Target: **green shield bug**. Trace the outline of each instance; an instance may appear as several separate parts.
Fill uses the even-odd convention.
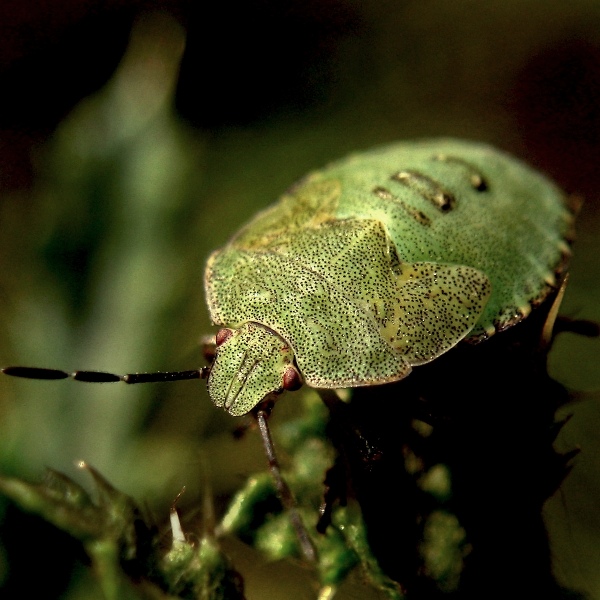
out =
[[[483,144],[447,139],[397,143],[350,156],[312,173],[293,186],[274,205],[260,213],[208,259],[204,278],[207,302],[213,323],[219,327],[211,367],[176,373],[115,375],[108,373],[15,367],[1,369],[5,374],[42,379],[72,378],[92,382],[124,381],[130,383],[206,378],[211,400],[234,416],[255,413],[280,496],[290,511],[305,557],[314,559],[314,551],[279,472],[262,402],[304,383],[318,389],[370,386],[402,380],[414,368],[434,360],[461,342],[478,343],[524,319],[558,284],[568,262],[574,217],[563,192],[547,178],[511,156]]]
[[[351,156],[308,175],[209,257],[205,275],[206,296],[213,322],[223,328],[217,336],[216,354],[207,383],[212,402],[236,416],[248,413],[271,393],[297,388],[302,380],[313,388],[336,388],[374,385],[401,380],[416,366],[432,361],[463,340],[476,343],[521,321],[544,299],[566,267],[573,219],[562,191],[548,179],[516,159],[487,145],[445,139],[398,143]]]
[[[297,388],[304,382],[317,389],[368,386],[401,380],[416,366],[430,362],[464,340],[475,344],[521,321],[542,302],[565,269],[569,256],[574,217],[563,193],[554,183],[517,159],[486,145],[449,138],[398,143],[355,154],[308,175],[238,232],[228,243],[209,257],[204,278],[206,297],[212,321],[222,328],[217,335],[212,367],[196,371],[118,376],[87,371],[74,374],[76,379],[103,382],[123,380],[132,383],[208,377],[208,391],[213,402],[236,417],[250,412],[271,394]],[[2,370],[7,374],[52,379],[70,375],[59,371],[13,367]]]

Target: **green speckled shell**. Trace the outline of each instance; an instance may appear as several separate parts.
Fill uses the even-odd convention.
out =
[[[479,341],[519,321],[546,296],[569,255],[568,242],[573,220],[562,193],[551,181],[516,159],[488,146],[455,140],[433,140],[395,144],[350,156],[311,174],[290,189],[276,204],[259,214],[222,249],[210,255],[204,280],[210,312],[214,323],[235,329],[250,321],[268,327],[290,345],[306,383],[315,387],[338,387],[376,384],[401,379],[416,365],[431,361],[463,339]]]

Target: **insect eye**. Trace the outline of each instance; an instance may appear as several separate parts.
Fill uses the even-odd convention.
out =
[[[290,391],[294,391],[298,389],[302,386],[302,381],[301,377],[299,373],[295,368],[290,366],[286,370],[283,375],[282,382],[282,386],[284,390]]]
[[[219,330],[216,336],[216,346],[218,347],[225,343],[233,334],[233,331],[230,329],[224,328]]]

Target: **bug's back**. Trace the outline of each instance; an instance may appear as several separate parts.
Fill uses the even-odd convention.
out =
[[[547,178],[509,155],[484,145],[454,140],[431,140],[396,144],[351,156],[312,173],[292,187],[277,203],[260,213],[208,261],[205,280],[208,303],[214,323],[237,330],[249,321],[266,327],[291,348],[306,383],[314,387],[340,387],[379,384],[404,378],[413,367],[433,360],[462,340],[479,341],[520,321],[546,297],[567,262],[573,218],[560,189]],[[227,351],[236,363],[245,360],[245,349],[231,344]],[[272,344],[276,351],[280,342],[274,337]]]
[[[329,219],[363,219],[378,220],[383,224],[395,246],[400,260],[408,262],[430,262],[471,266],[485,273],[492,283],[492,294],[470,338],[480,339],[517,322],[529,313],[531,306],[539,304],[556,282],[556,275],[562,271],[570,254],[568,242],[572,236],[573,216],[566,204],[564,192],[545,176],[513,157],[484,144],[448,139],[398,143],[350,156],[311,174],[294,187],[275,207],[258,216],[233,242],[245,246],[244,232],[252,230],[254,239],[260,234],[275,240],[297,228]]]

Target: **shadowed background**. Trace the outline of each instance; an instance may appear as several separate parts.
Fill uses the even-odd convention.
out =
[[[306,172],[348,152],[399,139],[429,136],[455,136],[486,141],[512,152],[545,171],[568,191],[585,197],[563,313],[576,318],[600,319],[599,161],[600,157],[600,5],[594,1],[452,2],[249,1],[206,6],[188,1],[3,3],[0,14],[0,363],[127,372],[194,368],[202,363],[199,338],[211,329],[203,297],[202,270],[209,251],[223,244],[249,217]],[[182,485],[189,488],[179,506],[196,507],[208,480],[218,505],[252,472],[264,469],[265,460],[256,434],[235,441],[230,433],[239,423],[211,405],[203,383],[189,382],[136,388],[8,380],[0,379],[0,472],[37,480],[47,465],[85,482],[73,462],[84,458],[122,490],[145,502],[161,521]],[[597,509],[600,486],[599,342],[567,334],[560,339],[550,359],[551,374],[578,394],[579,402],[566,411],[574,415],[559,437],[558,450],[582,447],[573,471],[546,509],[557,577],[566,585],[600,599],[600,520]],[[91,597],[89,575],[78,566],[73,574],[68,550],[49,557],[66,540],[49,531],[16,559],[0,553],[0,584],[9,585],[18,564],[23,577],[46,567],[49,597]],[[296,583],[298,599],[315,596],[309,574],[292,565],[267,565],[255,552],[234,545],[231,551],[246,580],[249,597],[287,597]],[[1,505],[5,543],[37,530],[7,505]],[[290,395],[274,411],[275,423],[295,407]],[[363,591],[349,586],[343,597],[364,597]]]

